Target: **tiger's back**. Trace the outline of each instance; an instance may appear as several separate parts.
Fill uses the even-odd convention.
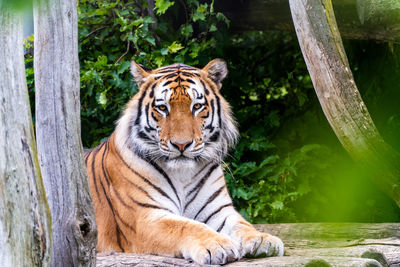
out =
[[[194,260],[200,263],[222,264],[239,258],[246,254],[283,254],[283,244],[278,238],[258,232],[235,211],[225,183],[223,171],[220,164],[230,147],[234,144],[237,134],[237,130],[228,104],[220,94],[219,90],[227,73],[225,61],[215,60],[202,69],[180,64],[176,64],[148,72],[133,62],[131,71],[140,89],[128,104],[113,134],[102,144],[84,154],[88,172],[98,228],[98,251],[110,250],[139,253],[167,254]]]

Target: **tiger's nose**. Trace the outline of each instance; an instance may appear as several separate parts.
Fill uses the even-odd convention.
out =
[[[178,141],[174,142],[170,141],[171,145],[175,148],[179,150],[181,152],[185,151],[193,142],[193,140],[192,140],[188,142],[186,141]]]

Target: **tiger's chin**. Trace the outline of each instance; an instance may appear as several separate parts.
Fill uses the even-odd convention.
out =
[[[183,170],[187,169],[191,169],[195,168],[198,164],[198,163],[194,158],[190,158],[182,155],[174,158],[170,158],[165,161],[166,167],[170,169],[179,169]]]

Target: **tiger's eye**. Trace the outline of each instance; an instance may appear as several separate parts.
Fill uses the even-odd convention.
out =
[[[162,111],[168,110],[166,109],[168,108],[164,105],[161,105],[157,106],[158,109]]]
[[[199,109],[203,106],[201,104],[197,103],[192,107],[195,109]]]

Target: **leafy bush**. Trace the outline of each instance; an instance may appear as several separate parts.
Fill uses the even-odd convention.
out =
[[[98,144],[103,138],[111,133],[114,127],[114,122],[127,101],[137,90],[137,86],[131,79],[129,68],[131,59],[150,68],[154,68],[178,62],[183,62],[190,65],[204,64],[211,56],[212,48],[217,48],[218,28],[225,26],[228,22],[224,15],[213,11],[213,4],[201,3],[195,0],[175,4],[169,1],[156,1],[156,13],[160,15],[168,11],[169,16],[156,16],[149,8],[147,1],[136,1],[134,5],[131,1],[107,1],[85,0],[79,2],[79,46],[81,66],[81,89],[83,141],[86,146],[92,146]],[[177,13],[183,9],[186,15],[185,21],[180,22],[181,16]]]
[[[212,3],[201,3],[197,1],[189,1],[185,4],[166,1],[156,1],[155,15],[148,11],[147,1],[141,1],[139,5],[130,5],[123,2],[87,1],[79,3],[79,28],[81,69],[82,129],[84,143],[88,146],[96,145],[111,133],[114,127],[114,122],[126,102],[137,90],[136,84],[130,80],[129,63],[131,58],[148,67],[154,68],[176,62],[180,62],[201,67],[215,57],[225,58],[230,68],[229,78],[224,84],[223,93],[232,105],[242,128],[242,139],[226,166],[234,171],[227,176],[232,195],[238,207],[243,207],[242,214],[250,219],[275,221],[289,211],[287,204],[294,201],[300,194],[292,175],[295,171],[287,155],[281,160],[271,142],[272,134],[280,125],[281,120],[298,112],[306,103],[312,85],[296,43],[293,34],[254,32],[238,35],[229,35],[227,29],[230,23],[223,14],[214,11]],[[263,184],[264,193],[262,197],[258,197],[259,191],[254,188],[255,184]],[[186,17],[182,22],[177,14],[185,10]],[[264,159],[259,162],[252,159],[256,153]],[[274,188],[265,192],[264,188],[273,184]],[[259,125],[268,125],[264,129]],[[296,163],[303,159],[295,159]]]
[[[310,79],[294,34],[285,32],[262,32],[258,31],[232,34],[229,30],[229,20],[221,13],[215,11],[213,1],[200,1],[194,0],[182,1],[156,0],[154,9],[148,6],[149,1],[80,0],[78,8],[79,24],[79,49],[81,73],[82,138],[84,146],[93,147],[109,136],[114,128],[114,123],[127,102],[137,91],[137,86],[130,76],[129,69],[131,59],[148,67],[153,68],[178,62],[201,67],[214,58],[223,58],[228,62],[229,76],[224,82],[222,93],[232,106],[240,126],[241,140],[224,163],[228,187],[235,205],[244,217],[255,223],[292,221],[355,220],[377,221],[388,220],[400,220],[400,212],[390,200],[368,183],[366,187],[360,187],[358,183],[365,184],[365,177],[355,175],[348,180],[348,170],[352,169],[352,164],[335,137],[319,107]],[[28,85],[32,96],[34,90],[32,64],[32,54],[26,53]],[[400,131],[399,115],[394,114],[390,119],[391,131]],[[337,196],[348,202],[356,202],[357,205],[342,205]],[[360,188],[373,194],[354,194]],[[26,42],[27,51],[32,51],[31,43]],[[358,66],[357,56],[351,65]],[[355,181],[351,186],[345,181]]]

